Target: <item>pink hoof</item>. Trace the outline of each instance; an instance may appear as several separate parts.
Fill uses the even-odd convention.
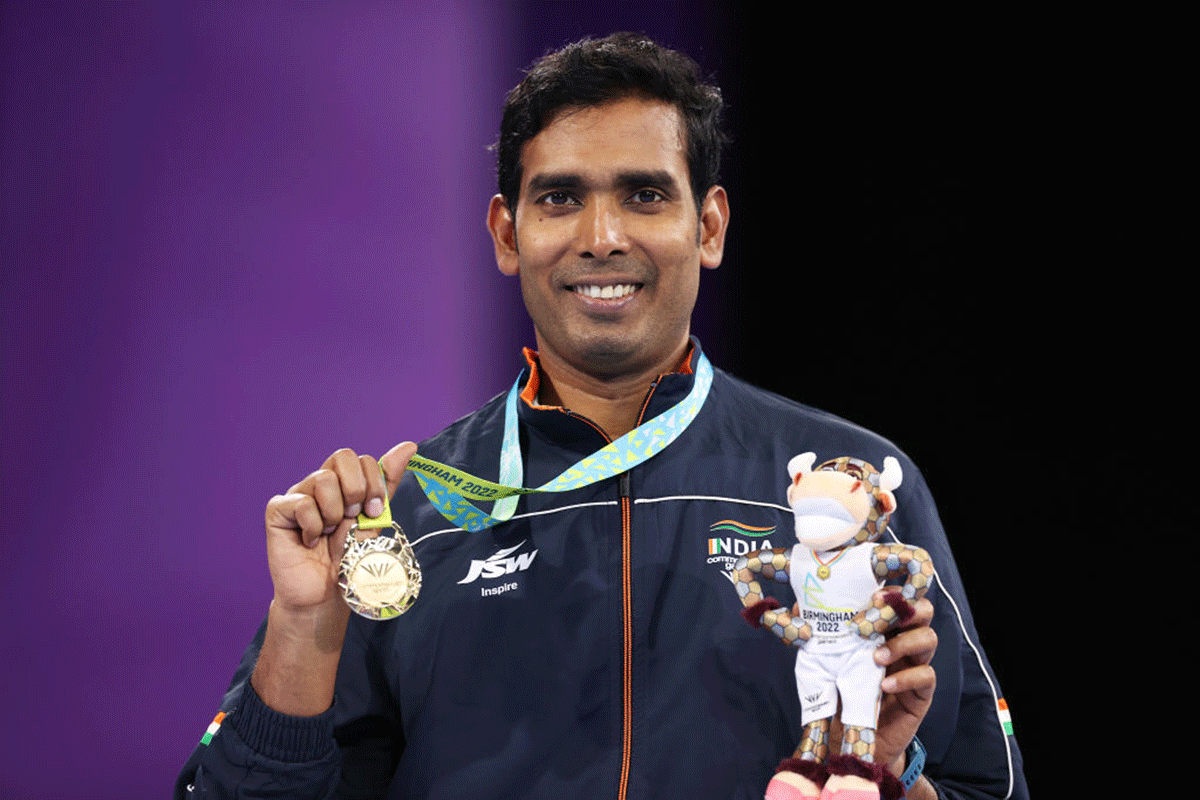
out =
[[[831,791],[827,787],[820,796],[819,800],[880,800],[880,795],[878,789],[849,789],[845,788]]]
[[[804,793],[800,788],[791,784],[780,778],[778,773],[770,782],[766,790],[764,800],[820,800],[819,796]]]
[[[876,789],[836,789],[832,792],[828,789],[824,789],[819,800],[880,800],[880,790]]]

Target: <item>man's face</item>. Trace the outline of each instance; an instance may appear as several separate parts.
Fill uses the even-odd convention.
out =
[[[497,195],[488,215],[501,272],[519,275],[524,302],[532,318],[543,360],[551,356],[591,376],[611,377],[643,371],[671,371],[686,345],[691,312],[697,297],[700,266],[715,267],[720,263],[728,211],[723,189],[710,189],[699,213],[690,187],[683,130],[676,109],[662,102],[629,98],[594,107],[566,109],[522,149],[522,180],[516,209],[509,209]]]

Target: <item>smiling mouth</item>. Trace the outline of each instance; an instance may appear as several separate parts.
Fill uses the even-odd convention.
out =
[[[581,284],[571,285],[567,287],[575,293],[590,299],[622,299],[635,293],[643,285],[638,283],[629,283],[627,284],[608,284],[604,285],[590,284]]]

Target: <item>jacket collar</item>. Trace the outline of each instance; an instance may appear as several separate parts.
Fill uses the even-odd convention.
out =
[[[541,379],[538,354],[529,347],[523,349],[526,365],[519,379],[522,388],[518,404],[518,416],[523,425],[563,447],[577,451],[584,455],[603,446],[610,438],[596,423],[563,407],[537,404],[537,395]],[[648,389],[638,424],[656,416],[684,398],[691,390],[695,380],[694,366],[701,352],[700,342],[693,336],[686,354],[678,370],[658,377]]]

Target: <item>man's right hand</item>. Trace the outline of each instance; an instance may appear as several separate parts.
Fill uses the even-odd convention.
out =
[[[286,494],[273,497],[266,507],[266,528],[268,561],[275,592],[274,605],[282,612],[309,613],[342,601],[337,585],[339,564],[343,554],[346,533],[361,512],[372,518],[384,513],[384,505],[395,490],[416,447],[409,441],[390,449],[379,462],[367,455],[358,455],[347,447],[336,451],[318,469],[290,488]]]
[[[397,487],[416,446],[406,441],[389,450],[379,461],[344,448],[331,455],[319,469],[268,502],[266,512],[267,554],[274,591],[264,642],[251,681],[262,700],[277,711],[298,716],[320,715],[332,702],[336,673],[350,611],[338,588],[338,574],[347,532],[360,512],[377,518]]]

